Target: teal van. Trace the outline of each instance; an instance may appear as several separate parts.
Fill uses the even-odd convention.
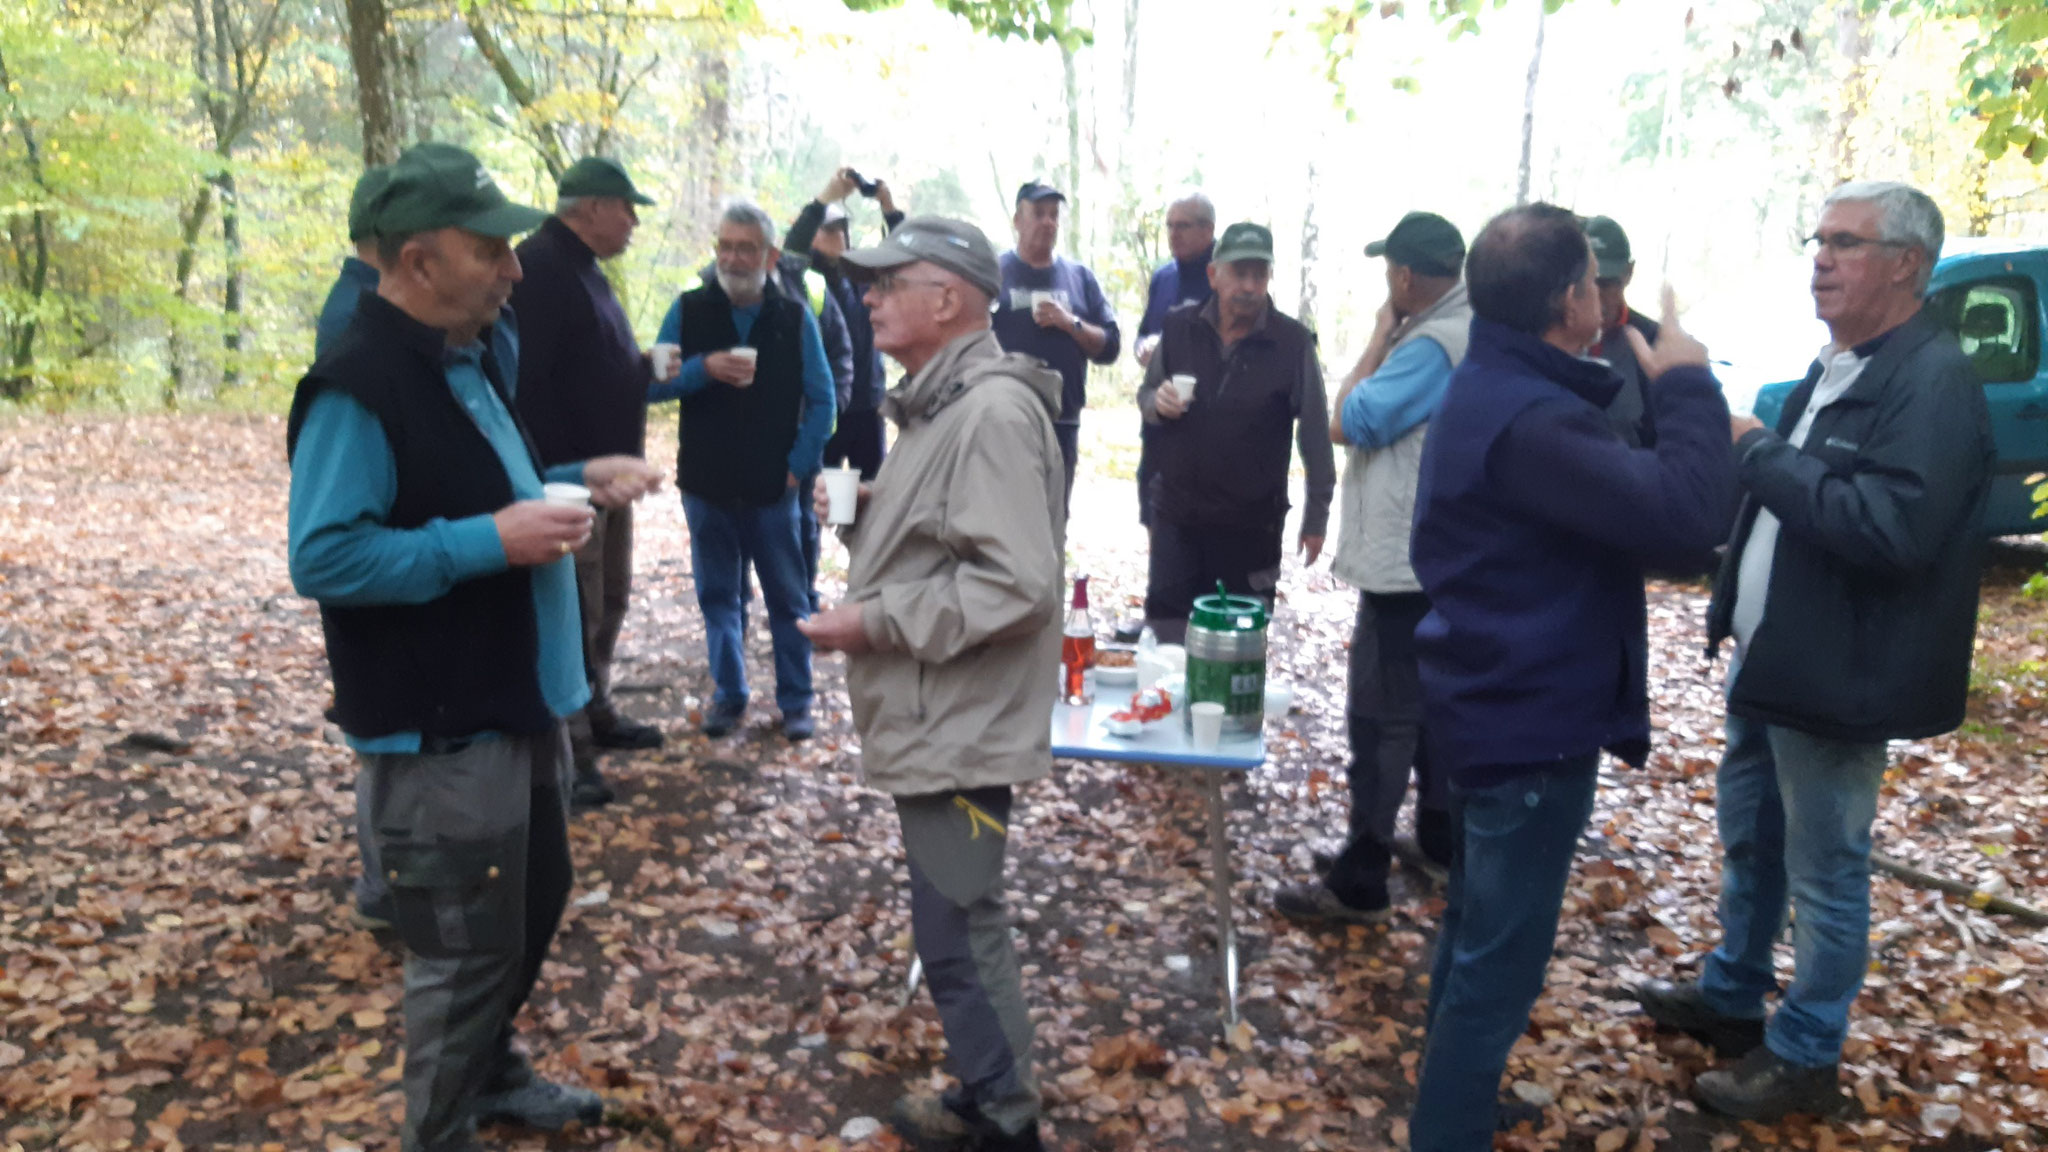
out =
[[[2048,529],[2048,521],[2035,521],[2030,476],[2048,471],[2048,368],[2042,357],[2044,286],[2048,286],[2048,248],[2015,241],[1956,239],[1948,242],[1930,280],[1928,301],[1939,321],[1955,335],[1983,381],[1990,412],[1997,457],[1984,526],[1986,536],[2037,534]],[[1798,381],[1769,384],[1758,391],[1753,411],[1767,426],[1774,427]]]

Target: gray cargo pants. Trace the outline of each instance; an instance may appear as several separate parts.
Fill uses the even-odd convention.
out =
[[[510,1048],[513,1019],[530,992],[562,914],[572,879],[566,830],[565,781],[569,760],[565,731],[558,725],[548,733],[476,741],[454,751],[435,754],[365,754],[358,786],[366,799],[377,857],[391,891],[395,925],[406,947],[403,1008],[406,1035],[404,1152],[452,1152],[474,1148],[475,1101],[520,1065]]]
[[[955,1110],[983,1120],[1012,1136],[1036,1125],[1040,1104],[1031,1064],[1032,1031],[1023,1000],[1019,966],[1003,900],[1004,856],[1012,797],[1011,787],[1002,786],[896,798],[911,881],[912,922],[916,948],[948,1043],[948,1069],[962,1084]]]

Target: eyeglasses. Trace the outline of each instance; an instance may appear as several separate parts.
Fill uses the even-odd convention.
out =
[[[927,278],[915,278],[902,276],[890,271],[885,271],[878,274],[870,283],[870,289],[877,297],[887,297],[906,287],[915,286],[951,287],[948,282]]]
[[[1838,255],[1847,255],[1867,246],[1902,248],[1911,247],[1908,242],[1865,237],[1849,232],[1838,232],[1830,234],[1816,234],[1808,237],[1802,242],[1809,253],[1816,253],[1823,247]]]

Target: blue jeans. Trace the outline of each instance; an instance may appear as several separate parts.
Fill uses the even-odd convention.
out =
[[[1542,990],[1576,846],[1591,814],[1597,781],[1598,753],[1540,766],[1497,785],[1475,788],[1452,782],[1450,793],[1451,814],[1458,838],[1451,863],[1448,898],[1432,967],[1426,1044],[1410,1126],[1412,1152],[1486,1152],[1493,1147],[1498,1092],[1511,1047],[1527,1028],[1531,1009]]]
[[[1772,947],[1783,936],[1790,906],[1797,905],[1794,979],[1767,1028],[1766,1044],[1780,1059],[1806,1068],[1838,1064],[1851,1006],[1861,988],[1868,964],[1870,832],[1886,763],[1886,744],[1843,742],[1749,720],[1731,713],[1726,720],[1726,748],[1717,776],[1717,817],[1724,854],[1719,916],[1724,939],[1704,963],[1699,984],[1707,1004],[1723,1014],[1751,1019],[1762,1017],[1764,996],[1776,989]]]
[[[788,490],[776,502],[763,506],[711,501],[684,492],[682,502],[690,533],[691,558],[698,602],[705,620],[709,663],[715,686],[713,708],[742,710],[748,701],[743,642],[744,620],[742,601],[746,561],[750,558],[759,580],[773,642],[777,705],[785,718],[807,714],[813,699],[810,640],[795,626],[811,614],[804,574],[796,495]]]

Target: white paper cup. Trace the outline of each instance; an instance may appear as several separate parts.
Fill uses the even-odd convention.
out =
[[[758,358],[758,348],[751,346],[738,346],[728,349],[728,354],[750,363],[754,363]]]
[[[824,469],[822,473],[828,501],[828,523],[835,525],[849,525],[855,522],[858,504],[859,470],[850,467]]]
[[[653,377],[657,382],[664,382],[673,378],[679,370],[681,348],[677,344],[657,343],[650,350],[650,363]]]
[[[1294,690],[1292,686],[1283,682],[1268,680],[1264,687],[1263,709],[1266,718],[1275,721],[1283,719],[1290,710],[1294,697]]]
[[[1196,393],[1196,377],[1189,374],[1177,374],[1169,378],[1168,382],[1173,389],[1177,399],[1184,408],[1193,403]]]
[[[1035,312],[1041,304],[1056,303],[1056,296],[1053,291],[1032,291],[1030,295],[1031,308]]]
[[[1205,752],[1215,751],[1219,747],[1225,711],[1223,704],[1211,700],[1190,704],[1190,712],[1192,732],[1192,746],[1196,751]]]
[[[553,482],[544,485],[544,502],[554,506],[584,508],[589,507],[591,494],[589,489],[582,485],[563,482]]]

